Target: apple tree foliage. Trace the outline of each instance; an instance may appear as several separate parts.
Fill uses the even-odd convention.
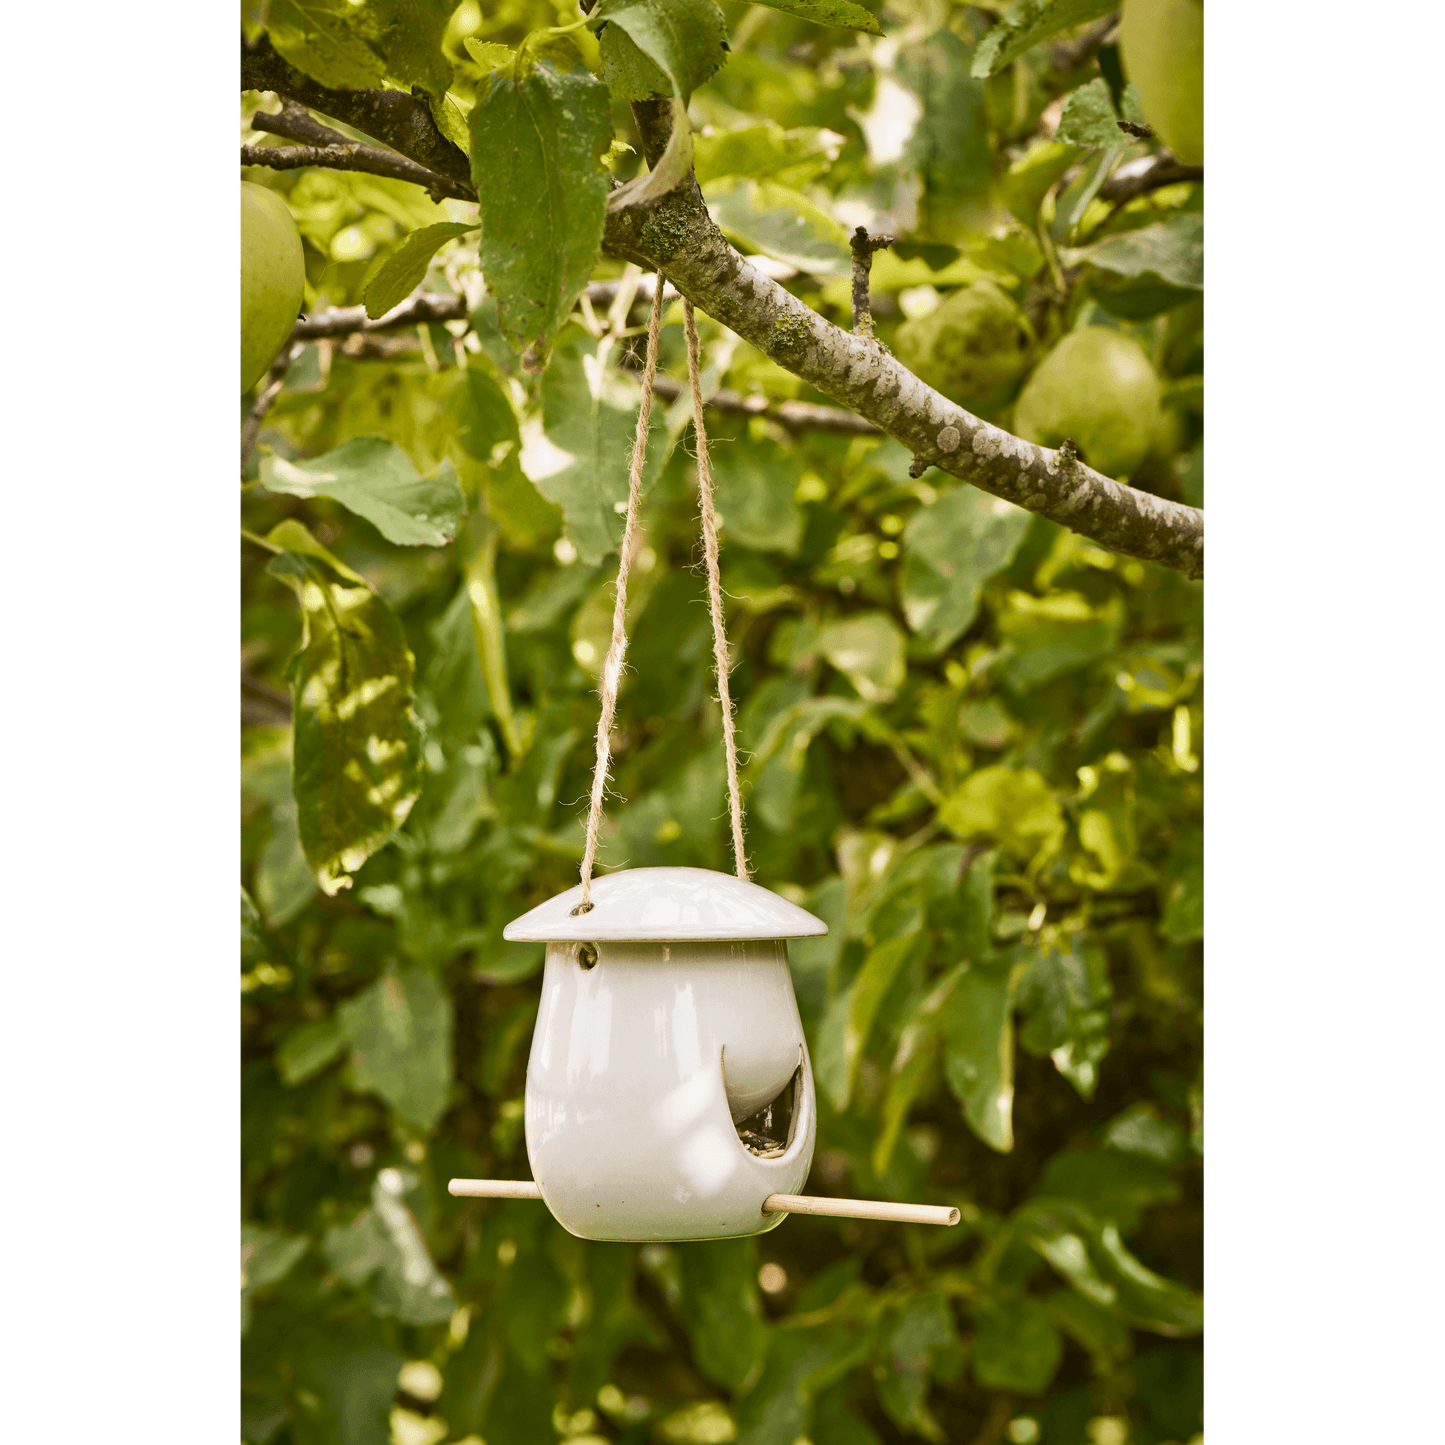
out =
[[[1202,179],[1160,153],[1121,65],[1110,4],[844,0],[601,0],[585,22],[560,0],[247,0],[242,33],[316,86],[423,104],[446,141],[469,155],[476,203],[368,169],[304,163],[242,169],[286,200],[305,243],[307,321],[353,312],[285,353],[243,469],[242,1434],[253,1445],[533,1445],[547,1441],[857,1445],[873,1441],[1187,1442],[1201,1429],[1201,587],[933,471],[700,313],[754,876],[827,920],[829,937],[793,944],[790,958],[819,1088],[819,1139],[810,1192],[957,1203],[954,1230],[795,1218],[760,1239],[644,1247],[582,1243],[535,1204],[452,1199],[450,1176],[527,1177],[521,1103],[542,949],[501,941],[506,921],[576,881],[647,308],[640,269],[603,248],[607,206],[695,182],[724,235],[818,313],[850,327],[850,233],[859,223],[897,238],[872,261],[872,304],[879,342],[979,284],[1018,353],[989,367],[988,419],[1007,430],[1016,393],[1062,335],[1089,325],[1131,337],[1159,374],[1163,424],[1133,486],[1202,504]],[[669,301],[629,619],[633,638],[614,742],[615,787],[599,863],[728,868],[723,765],[700,555],[680,304]],[[646,168],[633,103],[671,106],[667,148]],[[251,124],[292,96],[242,92],[247,145],[310,145]],[[417,293],[453,319],[360,330]],[[349,145],[377,138],[314,109]]]

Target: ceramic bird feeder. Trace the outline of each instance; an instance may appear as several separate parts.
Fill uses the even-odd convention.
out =
[[[526,1078],[525,1133],[534,1182],[452,1180],[452,1194],[542,1199],[565,1228],[581,1238],[612,1241],[679,1241],[759,1234],[777,1226],[789,1211],[956,1224],[959,1211],[946,1207],[813,1198],[797,1195],[809,1174],[816,1137],[815,1087],[788,966],[786,939],[826,934],[822,921],[762,887],[726,874],[696,868],[662,867],[619,871],[594,881],[589,911],[579,914],[580,886],[556,896],[507,925],[505,940],[546,942],[545,972]]]
[[[810,1169],[816,1134],[814,1086],[788,965],[786,939],[827,933],[822,921],[764,888],[725,874],[696,868],[658,867],[612,873],[593,883],[590,911],[576,914],[581,888],[570,889],[515,920],[503,931],[506,940],[547,942],[546,965],[526,1080],[525,1131],[534,1180],[552,1213],[573,1234],[599,1240],[675,1240],[750,1235],[772,1228],[784,1217],[761,1212],[766,1197],[801,1189]]]

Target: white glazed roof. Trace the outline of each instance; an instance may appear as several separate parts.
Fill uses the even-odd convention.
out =
[[[570,913],[582,897],[580,884],[535,907],[506,926],[502,936],[509,941],[679,941],[776,939],[826,935],[826,925],[808,912],[764,888],[720,872],[688,867],[650,867],[624,870],[595,878],[591,890],[592,911],[575,917]]]

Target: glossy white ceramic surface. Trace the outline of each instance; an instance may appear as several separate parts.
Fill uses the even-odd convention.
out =
[[[702,1239],[762,1233],[786,1216],[761,1214],[768,1194],[799,1192],[809,1172],[817,1129],[813,1082],[787,962],[786,945],[782,940],[682,942],[617,941],[593,932],[597,963],[584,969],[576,943],[549,941],[539,1011],[527,1072],[524,1127],[533,1176],[554,1216],[572,1233],[588,1239],[642,1241]],[[801,1064],[790,1139],[782,1155],[766,1159],[747,1150],[734,1125],[785,1090]],[[594,884],[594,899],[607,883],[634,875],[615,874]],[[635,873],[699,873],[703,870],[655,869]]]
[[[580,885],[558,895],[510,922],[502,934],[508,941],[691,940],[780,939],[826,935],[826,925],[808,912],[758,885],[716,871],[685,867],[656,867],[623,870],[594,879],[591,890],[592,910],[576,917],[571,913],[580,901]]]

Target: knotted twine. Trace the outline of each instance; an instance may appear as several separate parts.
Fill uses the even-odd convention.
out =
[[[641,399],[629,473],[629,492],[620,549],[611,638],[599,679],[600,708],[593,777],[581,874],[581,900],[572,913],[578,915],[591,911],[590,890],[610,766],[610,743],[622,670],[627,649],[626,618],[627,585],[637,545],[637,522],[657,367],[664,285],[662,275],[657,276],[648,330]],[[734,717],[729,687],[729,664],[720,579],[716,515],[703,410],[698,337],[692,303],[684,298],[684,319],[697,461],[698,485],[713,640],[714,665],[721,711],[727,766],[731,829],[736,876],[745,881],[749,878],[744,842]]]

